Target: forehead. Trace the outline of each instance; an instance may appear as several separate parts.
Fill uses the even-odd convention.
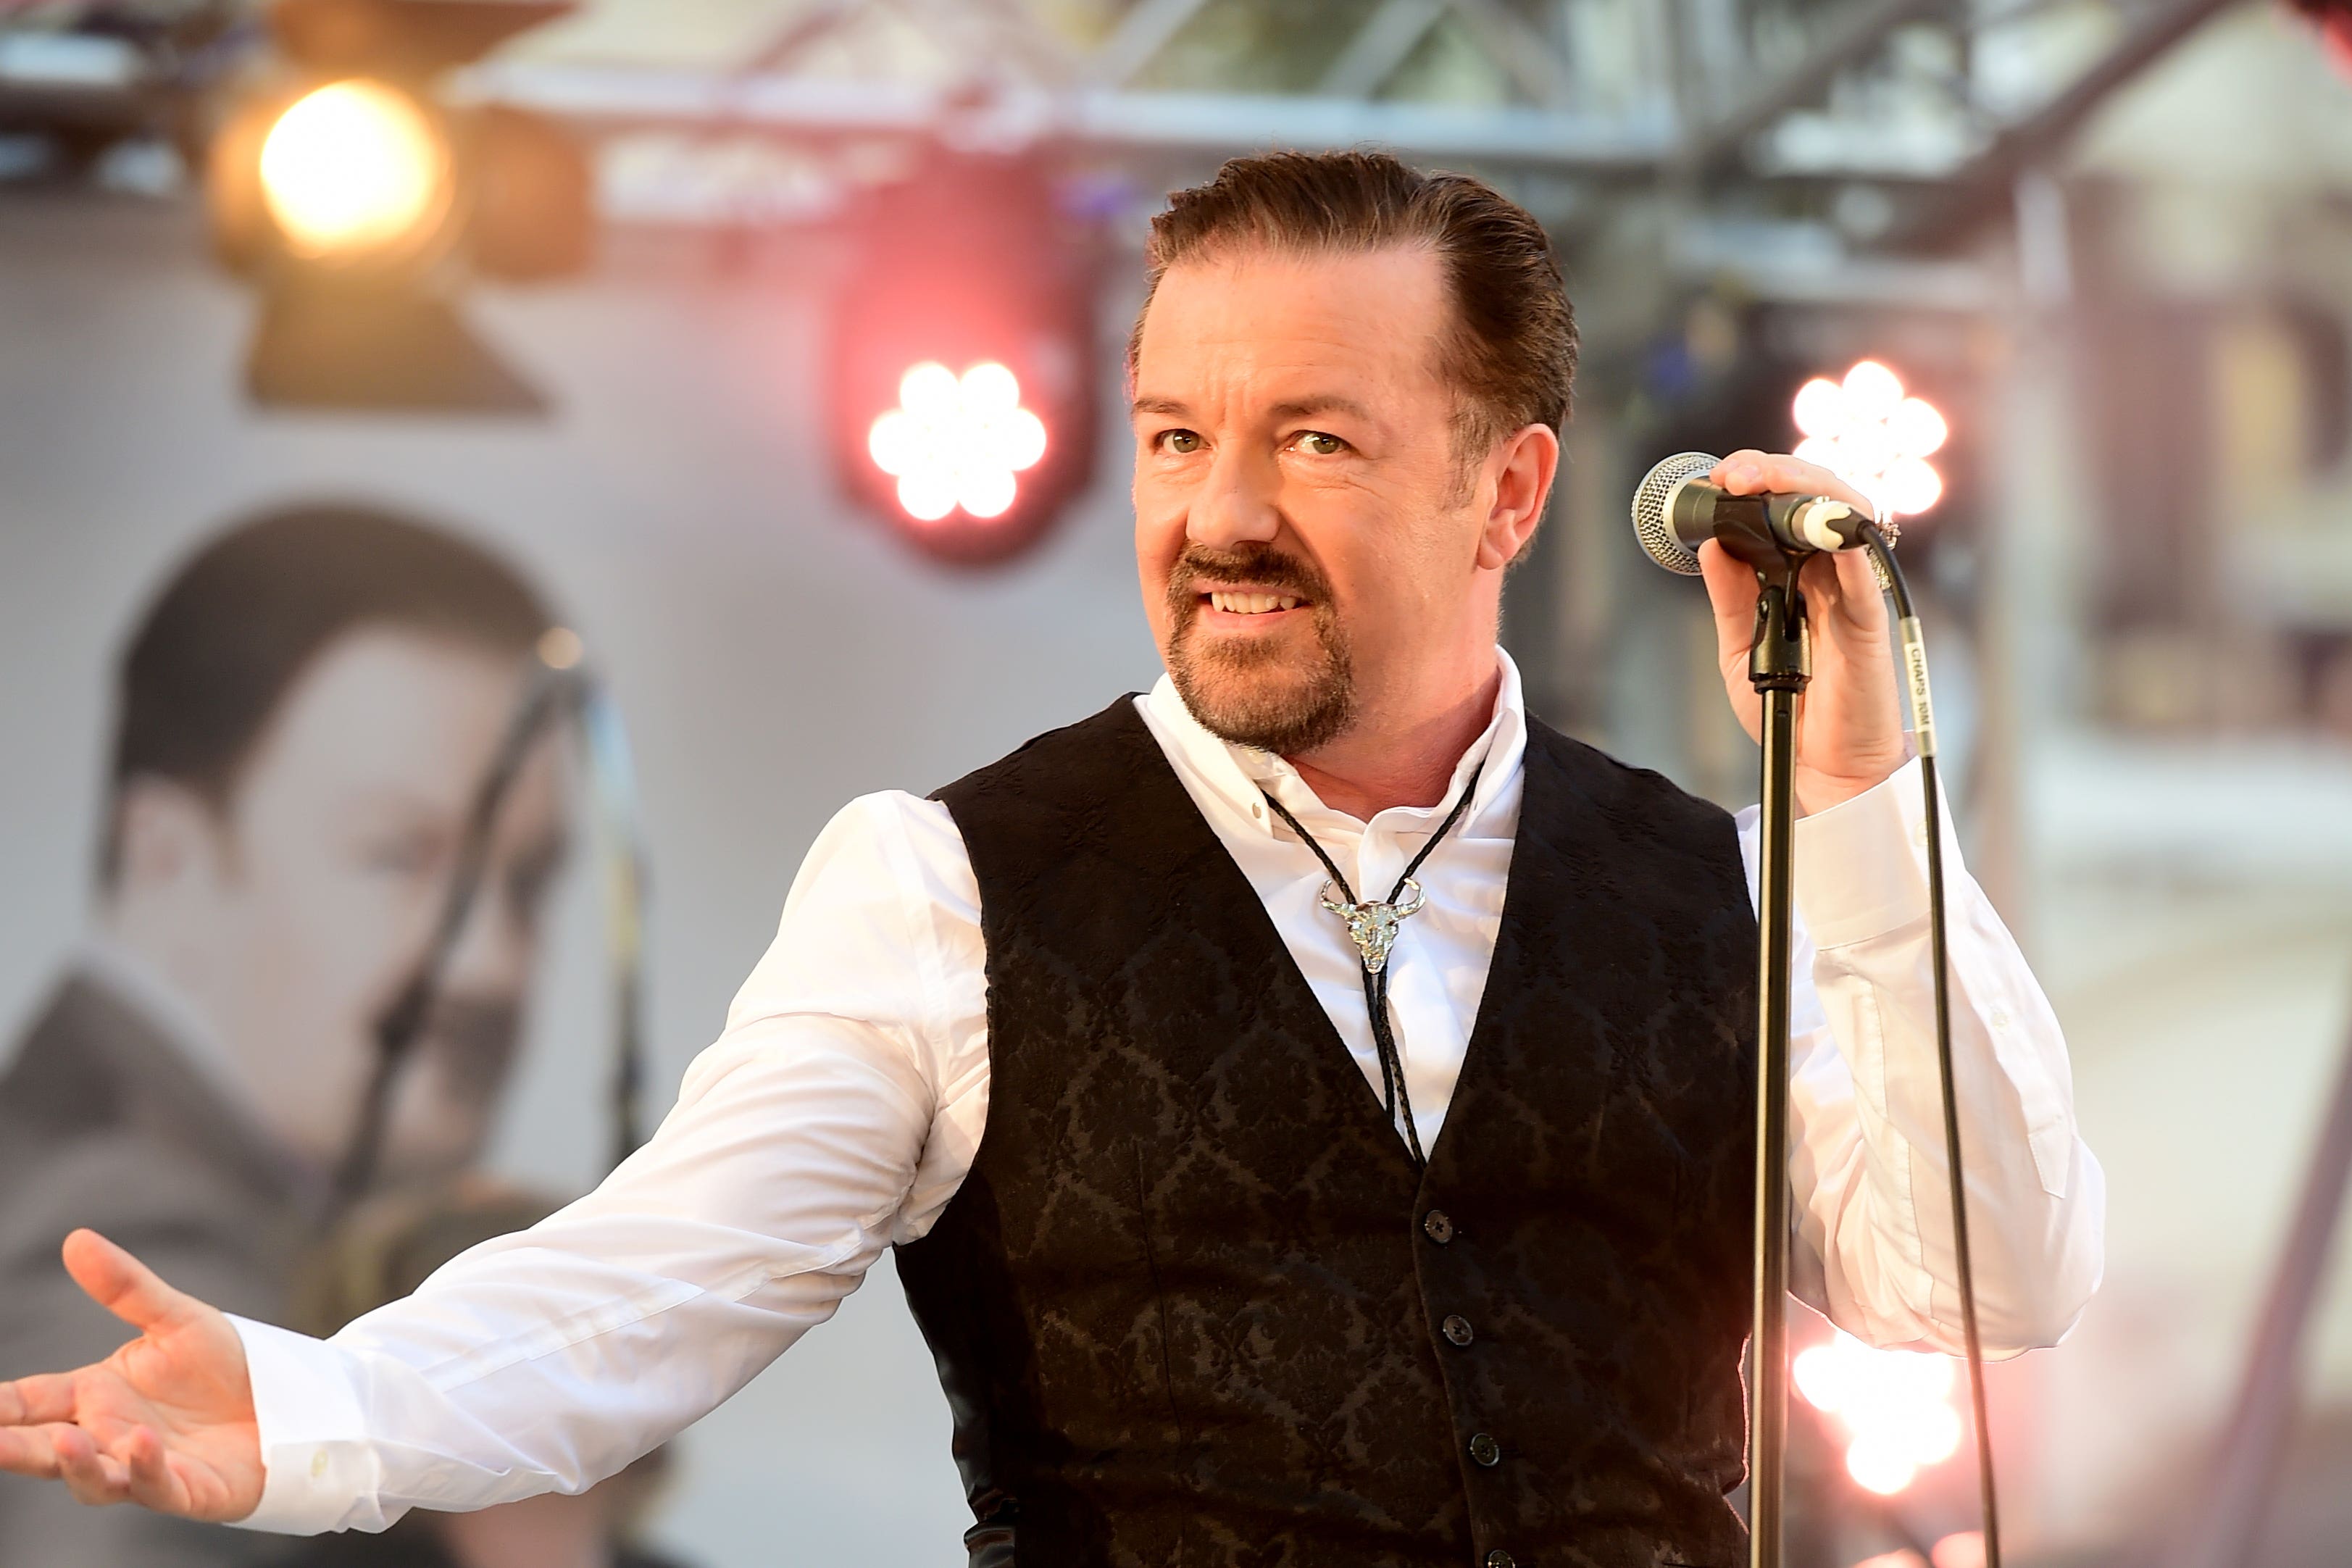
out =
[[[279,787],[331,795],[385,791],[463,802],[497,742],[521,683],[520,659],[455,637],[390,627],[364,627],[342,634],[319,653],[288,690],[244,771],[248,785],[268,779]]]
[[[1336,374],[1360,384],[1402,384],[1437,375],[1439,342],[1452,311],[1441,258],[1426,245],[1364,250],[1302,253],[1256,246],[1223,250],[1172,264],[1160,279],[1138,335],[1135,369],[1138,398],[1195,396],[1218,383],[1286,381],[1297,376]]]

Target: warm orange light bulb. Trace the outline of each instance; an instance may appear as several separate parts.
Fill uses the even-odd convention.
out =
[[[449,202],[449,160],[442,139],[426,112],[409,96],[383,83],[356,78],[320,88],[298,100],[280,116],[264,141],[258,166],[265,202],[290,249],[314,258],[384,251],[417,237],[436,221]]]

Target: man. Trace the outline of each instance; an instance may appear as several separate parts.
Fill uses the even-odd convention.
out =
[[[1486,186],[1352,153],[1236,161],[1157,220],[1150,296],[1131,346],[1139,572],[1170,679],[940,792],[856,802],[812,849],[765,957],[658,1136],[586,1200],[456,1261],[418,1291],[321,1343],[225,1318],[89,1234],[68,1243],[67,1266],[142,1335],[100,1366],[16,1383],[0,1400],[0,1464],[62,1479],[75,1494],[279,1529],[376,1528],[411,1504],[457,1508],[591,1482],[723,1399],[837,1303],[887,1244],[941,1367],[975,1520],[974,1564],[1730,1564],[1740,1553],[1741,1349],[1748,1307],[1754,923],[1733,819],[1529,721],[1495,638],[1503,574],[1532,536],[1554,477],[1573,360],[1571,320],[1541,228]],[[1817,676],[1802,722],[1803,881],[1817,954],[1801,1015],[1791,1169],[1808,1297],[1877,1343],[1956,1344],[1912,768],[1905,760],[1882,607],[1859,559],[1812,565]],[[1957,1036],[1983,1323],[1995,1354],[2055,1340],[2096,1282],[2101,1177],[2074,1132],[2062,1040],[2032,978],[1973,884],[1956,876]],[[1818,468],[1751,452],[1720,471],[1729,488],[1846,491]],[[1748,637],[1753,583],[1708,552],[1727,670]]]
[[[418,961],[473,795],[517,699],[523,662],[548,623],[543,608],[509,569],[470,544],[398,519],[348,508],[316,508],[258,517],[210,542],[171,579],[129,641],[121,664],[94,935],[30,1028],[0,1085],[0,1365],[76,1364],[111,1349],[117,1325],[58,1275],[56,1248],[76,1226],[99,1226],[209,1300],[255,1318],[281,1321],[294,1259],[311,1233],[376,1059],[375,1025]],[[535,757],[505,812],[494,874],[399,1088],[386,1148],[387,1175],[423,1175],[469,1163],[478,1152],[514,1050],[540,897],[560,842],[552,756]],[[34,1481],[0,1477],[0,1561],[63,1568],[256,1563],[276,1556],[271,1540],[125,1510],[96,1514]]]

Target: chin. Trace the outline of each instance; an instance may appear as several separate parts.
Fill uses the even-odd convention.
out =
[[[1283,755],[1311,752],[1341,733],[1353,717],[1353,693],[1349,685],[1328,668],[1308,670],[1210,668],[1171,669],[1188,707],[1203,726],[1225,741]]]

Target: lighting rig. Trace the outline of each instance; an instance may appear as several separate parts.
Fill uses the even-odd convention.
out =
[[[446,75],[517,34],[570,12],[572,0],[278,0],[268,22],[285,68],[232,110],[210,147],[208,182],[214,244],[224,263],[256,284],[263,309],[246,369],[249,394],[266,405],[533,411],[541,400],[465,326],[453,298],[469,276],[525,282],[563,276],[586,265],[594,234],[587,159],[553,121],[510,106],[453,104],[442,89]]]

